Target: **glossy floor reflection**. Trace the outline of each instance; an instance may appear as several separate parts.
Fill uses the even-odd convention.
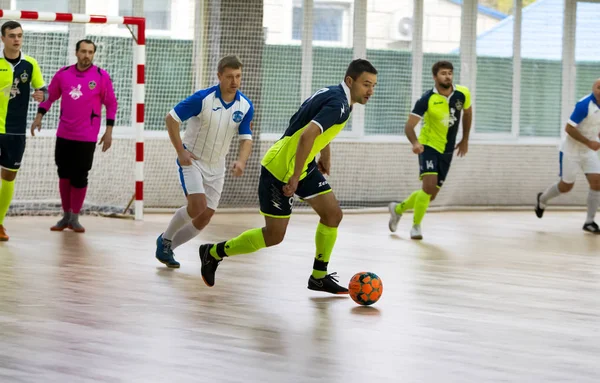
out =
[[[170,218],[166,215],[148,215],[146,222],[90,217],[81,218],[88,231],[84,234],[49,232],[56,217],[9,217],[5,223],[12,240],[0,245],[0,382],[523,382],[600,382],[600,238],[581,231],[584,212],[549,212],[539,221],[532,212],[469,212],[428,214],[423,225],[424,241],[409,240],[410,214],[403,218],[396,234],[388,233],[386,214],[345,215],[330,266],[346,283],[356,271],[373,271],[383,279],[384,295],[373,307],[359,307],[347,297],[327,296],[305,289],[312,266],[316,216],[300,214],[293,217],[285,243],[277,247],[225,260],[218,269],[215,288],[207,288],[201,280],[197,248],[202,242],[223,240],[262,223],[258,214],[219,214],[199,237],[175,251],[182,269],[170,271],[153,258],[155,240]]]

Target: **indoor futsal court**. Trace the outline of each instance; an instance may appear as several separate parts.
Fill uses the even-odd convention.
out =
[[[155,234],[166,224],[169,215],[148,215],[143,223],[92,217],[86,219],[88,232],[81,236],[72,232],[52,233],[46,228],[56,220],[52,217],[12,219],[13,232],[18,233],[0,248],[0,282],[2,337],[0,380],[8,382],[61,381],[141,382],[170,381],[263,382],[358,382],[372,379],[383,382],[518,382],[559,381],[596,382],[600,372],[596,358],[600,343],[598,318],[600,307],[597,297],[600,292],[596,236],[581,234],[578,225],[580,212],[556,212],[539,224],[532,212],[432,212],[428,228],[436,237],[411,242],[406,231],[387,233],[387,214],[346,215],[330,265],[343,282],[359,271],[368,270],[379,274],[385,287],[380,301],[371,306],[359,306],[346,296],[331,296],[305,289],[314,246],[304,240],[315,235],[316,214],[294,215],[285,243],[257,254],[230,258],[221,263],[214,288],[205,287],[200,275],[198,244],[228,238],[245,228],[262,224],[258,214],[220,214],[201,236],[176,250],[181,269],[168,269],[153,258]]]
[[[23,36],[3,35],[0,59],[0,263],[0,383],[61,382],[376,383],[499,383],[600,382],[600,236],[593,233],[600,197],[600,47],[597,36],[600,1],[582,0],[143,0],[98,2],[89,0],[0,0],[0,23],[19,21]],[[84,167],[74,150],[58,149],[65,117],[92,105],[81,101],[110,82],[117,103],[103,103],[84,125],[98,129],[88,141],[89,173],[64,176],[66,169]],[[17,70],[23,53],[35,60],[47,86],[83,63],[77,43],[83,41],[91,64],[105,71],[111,79],[61,87],[61,99],[48,109],[43,87],[22,88],[31,78]],[[8,126],[13,98],[24,97],[26,145],[19,170],[6,166]],[[291,185],[302,137],[312,129],[320,139],[316,168],[302,168],[314,188],[297,186],[294,197],[278,195]],[[264,248],[281,231],[263,231],[265,198],[269,223],[288,214],[280,207],[294,207],[284,241]],[[217,211],[203,230],[193,229],[191,209],[213,209]],[[379,288],[380,295],[361,305],[356,289]],[[202,273],[224,253],[211,288]],[[329,294],[323,283],[332,279],[350,294]],[[80,101],[81,108],[60,106],[65,97]],[[184,231],[194,235],[177,247],[175,238]],[[172,249],[179,268],[163,261]],[[352,279],[358,273],[374,273],[370,281]],[[327,96],[337,103],[321,115]],[[74,232],[73,216],[86,232]],[[317,202],[335,195],[326,209]],[[401,214],[395,232],[389,221]],[[357,59],[362,69],[356,73],[350,70]],[[322,292],[308,289],[321,281]],[[216,244],[200,254],[201,244]]]

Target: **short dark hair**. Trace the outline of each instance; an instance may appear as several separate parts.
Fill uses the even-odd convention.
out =
[[[432,72],[433,76],[437,76],[438,72],[442,69],[448,69],[453,71],[454,70],[453,65],[451,62],[447,61],[437,61],[432,67]]]
[[[21,24],[19,22],[15,21],[7,21],[2,25],[1,30],[2,36],[6,36],[5,35],[6,30],[10,30],[18,28],[22,28]]]
[[[218,73],[223,73],[226,68],[236,69],[240,69],[244,66],[243,65],[240,59],[235,55],[229,55],[220,59],[218,63]]]
[[[348,77],[348,76],[355,80],[363,73],[366,72],[377,75],[379,73],[376,69],[368,60],[362,59],[355,59],[350,63],[348,67],[344,78]]]
[[[83,40],[79,40],[76,44],[76,52],[78,52],[82,43],[89,44],[91,44],[94,48],[94,54],[96,51],[96,45],[92,40],[86,39],[81,39]]]

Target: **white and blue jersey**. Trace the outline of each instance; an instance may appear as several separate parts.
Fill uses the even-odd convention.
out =
[[[598,140],[598,136],[600,132],[600,107],[593,93],[583,98],[577,103],[573,112],[570,117],[568,124],[576,128],[585,137],[590,140]],[[564,154],[573,155],[584,154],[593,151],[567,134],[562,143],[561,150]]]
[[[254,112],[253,104],[247,97],[238,90],[234,100],[228,104],[222,100],[219,84],[210,88],[198,91],[179,103],[170,111],[170,115],[179,122],[189,120],[187,127],[184,134],[183,143],[187,149],[197,157],[205,169],[213,174],[223,174],[225,170],[225,159],[230,147],[233,136],[237,133],[240,140],[252,140],[251,123]]]

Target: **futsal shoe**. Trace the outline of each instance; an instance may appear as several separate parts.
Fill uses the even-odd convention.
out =
[[[421,228],[421,226],[416,224],[412,227],[410,234],[411,235],[411,239],[416,240],[422,240],[423,238]]]
[[[157,260],[164,264],[170,268],[180,268],[180,263],[175,260],[173,252],[171,248],[171,241],[163,239],[163,233],[157,239],[156,243],[157,247],[155,257],[156,255]]]
[[[594,222],[590,222],[592,223],[585,223],[583,226],[583,230],[594,234],[600,234],[600,227]]]
[[[85,228],[80,224],[78,219],[79,215],[80,214],[77,214],[71,213],[69,221],[68,228],[78,233],[83,233],[85,232]]]
[[[388,206],[390,214],[389,224],[388,226],[390,231],[392,232],[396,232],[398,224],[399,221],[402,216],[402,214],[398,214],[395,209],[398,204],[395,202],[391,202]]]
[[[315,278],[311,275],[308,281],[308,289],[316,291],[320,291],[329,293],[334,294],[348,294],[348,289],[338,284],[339,280],[336,272],[324,276],[326,277],[319,279]]]
[[[62,231],[66,229],[69,225],[70,214],[65,212],[63,217],[53,226],[49,229],[52,231]]]
[[[199,249],[199,256],[202,264],[201,267],[201,273],[203,280],[207,286],[211,287],[214,286],[216,269],[221,261],[216,259],[210,254],[210,250],[214,244],[202,244]]]
[[[9,240],[9,236],[7,235],[6,230],[3,225],[0,225],[0,241],[7,241]]]
[[[538,218],[542,218],[544,213],[544,211],[545,209],[541,207],[540,199],[543,193],[539,192],[537,196],[537,202],[535,207],[535,211],[536,215]],[[584,229],[585,231],[585,228]]]

